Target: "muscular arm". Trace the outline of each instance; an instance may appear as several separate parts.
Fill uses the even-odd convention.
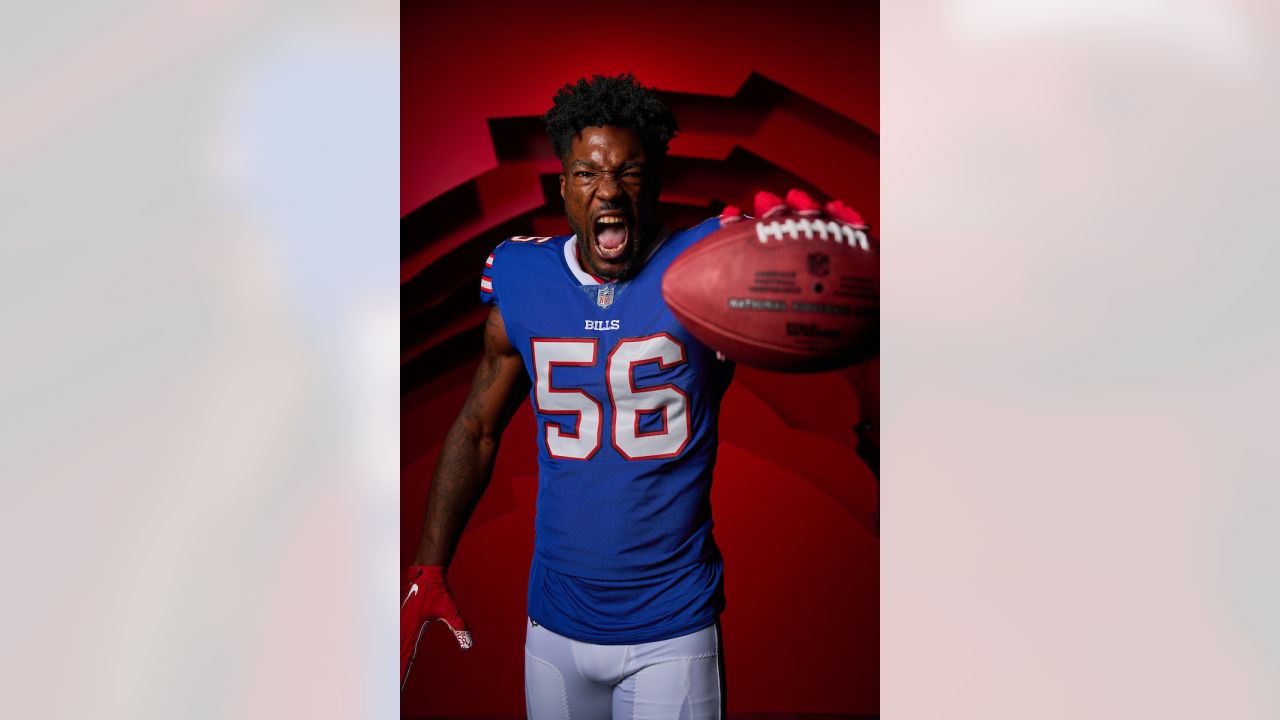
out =
[[[519,353],[509,342],[499,308],[490,310],[484,334],[485,351],[464,406],[448,433],[438,460],[430,490],[422,537],[415,561],[415,565],[447,565],[451,560],[463,529],[489,482],[503,430],[529,390],[529,380]]]

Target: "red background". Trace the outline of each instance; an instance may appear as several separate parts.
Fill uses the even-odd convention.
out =
[[[678,228],[717,214],[727,201],[747,207],[755,190],[802,187],[819,196],[841,198],[879,227],[878,7],[875,3],[792,2],[748,14],[745,4],[681,3],[555,9],[545,5],[407,3],[402,10],[402,566],[411,561],[421,526],[426,492],[443,436],[462,403],[481,348],[478,272],[492,245],[511,234],[547,235],[568,232],[555,184],[559,168],[538,121],[558,87],[583,75],[631,71],[670,103],[685,131],[672,143],[661,212]],[[878,713],[878,541],[877,537],[878,359],[843,371],[811,375],[784,375],[741,367],[722,407],[720,456],[712,495],[717,539],[725,555],[727,610],[722,616],[730,713]],[[463,715],[522,716],[525,583],[532,547],[532,518],[537,479],[533,418],[527,401],[506,432],[491,485],[465,533],[449,576],[477,643],[464,655],[438,626],[428,631],[401,701],[404,717]]]

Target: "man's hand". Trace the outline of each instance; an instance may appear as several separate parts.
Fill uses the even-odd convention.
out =
[[[452,594],[445,580],[445,567],[439,565],[410,567],[407,571],[408,586],[401,608],[401,639],[402,643],[401,662],[402,690],[405,683],[421,637],[429,621],[438,620],[447,625],[464,651],[472,646],[472,638],[465,622],[458,610]]]
[[[757,218],[766,218],[788,210],[800,215],[816,215],[824,213],[829,217],[864,230],[868,227],[862,217],[855,211],[839,200],[833,200],[820,207],[808,194],[798,189],[793,189],[788,192],[785,200],[765,191],[758,192],[754,199],[755,210]]]
[[[785,199],[766,191],[759,191],[753,199],[755,219],[764,219],[788,211],[801,215],[818,215],[824,213],[831,218],[865,230],[868,226],[859,214],[839,200],[833,200],[820,207],[808,194],[798,189],[791,189]],[[745,217],[741,209],[733,205],[727,205],[722,212],[720,217],[722,225],[728,225],[741,220]]]

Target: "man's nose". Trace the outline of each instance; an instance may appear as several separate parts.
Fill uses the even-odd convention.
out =
[[[621,193],[620,186],[618,179],[610,173],[602,173],[600,177],[600,182],[597,188],[597,194],[600,198],[605,199],[616,197]]]

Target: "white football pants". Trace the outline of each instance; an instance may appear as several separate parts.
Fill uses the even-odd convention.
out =
[[[721,657],[718,647],[719,633],[717,625],[669,640],[629,645],[597,645],[569,639],[528,621],[525,651],[525,687],[527,715],[530,720],[633,720],[720,720],[722,708]]]

